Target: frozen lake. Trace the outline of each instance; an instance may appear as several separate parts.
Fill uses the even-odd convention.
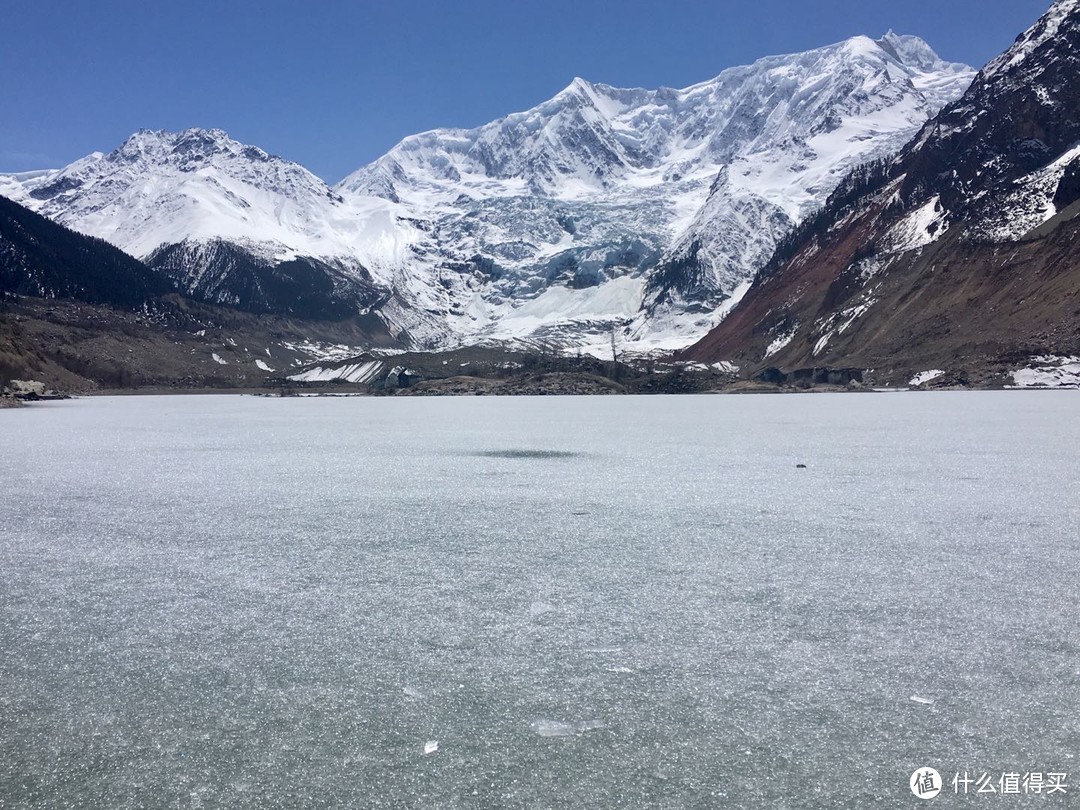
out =
[[[1074,392],[649,398],[277,399],[205,396],[86,399],[0,413],[0,807],[501,807],[645,808],[914,806],[907,782],[914,769],[929,765],[941,772],[1076,772],[1068,797],[938,797],[936,806],[1070,807],[1080,788],[1080,431],[1080,397]]]

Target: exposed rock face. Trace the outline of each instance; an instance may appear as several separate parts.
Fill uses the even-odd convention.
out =
[[[821,213],[788,237],[729,318],[685,354],[704,361],[732,360],[751,367],[855,366],[876,370],[877,379],[896,382],[922,370],[1013,362],[1026,355],[1074,351],[1080,340],[1080,206],[1076,202],[1080,125],[1080,1],[1061,0],[1005,53],[983,69],[965,96],[928,123],[898,158],[871,166],[844,181]]]
[[[44,400],[67,399],[68,395],[61,392],[54,391],[48,388],[44,382],[36,380],[23,380],[13,379],[0,389],[0,398],[6,398],[24,402],[30,402]]]

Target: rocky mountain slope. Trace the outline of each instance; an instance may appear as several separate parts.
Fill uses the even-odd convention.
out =
[[[623,341],[654,348],[684,345],[717,321],[717,309],[761,266],[780,237],[822,204],[841,178],[858,163],[895,152],[937,109],[962,94],[974,71],[942,60],[918,38],[889,35],[878,41],[862,37],[805,53],[764,59],[684,90],[620,89],[579,80],[540,106],[473,130],[437,130],[408,138],[383,157],[331,188],[300,166],[233,140],[220,131],[138,132],[110,154],[96,153],[59,171],[0,178],[1,192],[74,229],[109,241],[148,263],[193,297],[254,311],[335,319],[354,312],[377,312],[393,333],[421,347],[493,341],[545,342],[571,349],[608,343],[613,327],[625,330]]]
[[[196,302],[183,295],[163,276],[108,242],[73,231],[6,198],[0,196],[0,392],[10,379],[39,380],[47,387],[81,392],[106,387],[260,387],[316,362],[351,356],[363,350],[391,355],[403,349],[375,315],[355,316],[335,321],[301,319],[288,315],[250,314],[232,308]]]
[[[875,370],[876,379],[887,383],[964,381],[975,375],[999,374],[1005,379],[1025,379],[1025,368],[1068,366],[1080,349],[1080,74],[1080,0],[1058,0],[1039,21],[979,74],[966,94],[929,122],[897,158],[872,166],[846,180],[823,211],[788,238],[730,316],[684,356],[703,361],[729,360],[750,368],[776,367],[851,366]]]

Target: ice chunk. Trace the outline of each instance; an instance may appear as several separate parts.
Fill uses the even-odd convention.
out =
[[[591,720],[574,723],[545,719],[537,719],[531,725],[533,731],[542,737],[567,737],[580,735],[607,727],[601,720]]]
[[[606,729],[606,725],[604,722],[597,720],[589,720],[577,723],[575,727],[576,733],[580,734],[584,734],[591,731]]]
[[[576,732],[575,724],[559,721],[540,719],[535,721],[531,724],[532,728],[539,736],[547,738],[552,737],[562,737],[573,736]]]
[[[430,755],[438,751],[439,747],[439,742],[436,740],[430,740],[425,743],[424,750],[424,755]]]
[[[529,613],[531,617],[538,617],[553,612],[555,612],[556,608],[550,604],[542,601],[538,601],[530,604]]]

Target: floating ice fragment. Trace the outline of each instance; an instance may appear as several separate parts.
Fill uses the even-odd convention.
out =
[[[633,674],[634,670],[628,667],[622,666],[615,666],[613,667],[607,667],[606,670],[607,672],[617,674]]]
[[[439,742],[436,740],[430,740],[425,743],[424,750],[424,755],[429,755],[434,753],[438,751],[439,747]]]
[[[419,700],[425,699],[426,696],[419,690],[411,686],[404,686],[403,689],[404,694],[411,698]]]
[[[934,700],[914,695],[910,697],[910,700],[916,703],[923,705],[934,705]]]
[[[579,734],[583,734],[591,731],[604,729],[606,724],[598,720],[591,720],[587,721],[583,721],[576,724],[576,732]]]
[[[540,719],[532,722],[531,726],[535,733],[542,737],[548,738],[553,737],[566,737],[579,735],[605,728],[603,721],[593,720],[574,723],[544,719]]]
[[[558,721],[540,719],[535,721],[531,724],[534,731],[541,737],[560,737],[573,736],[576,732],[574,724]]]
[[[536,617],[553,612],[557,609],[549,603],[537,601],[530,604],[529,613],[531,617]]]

